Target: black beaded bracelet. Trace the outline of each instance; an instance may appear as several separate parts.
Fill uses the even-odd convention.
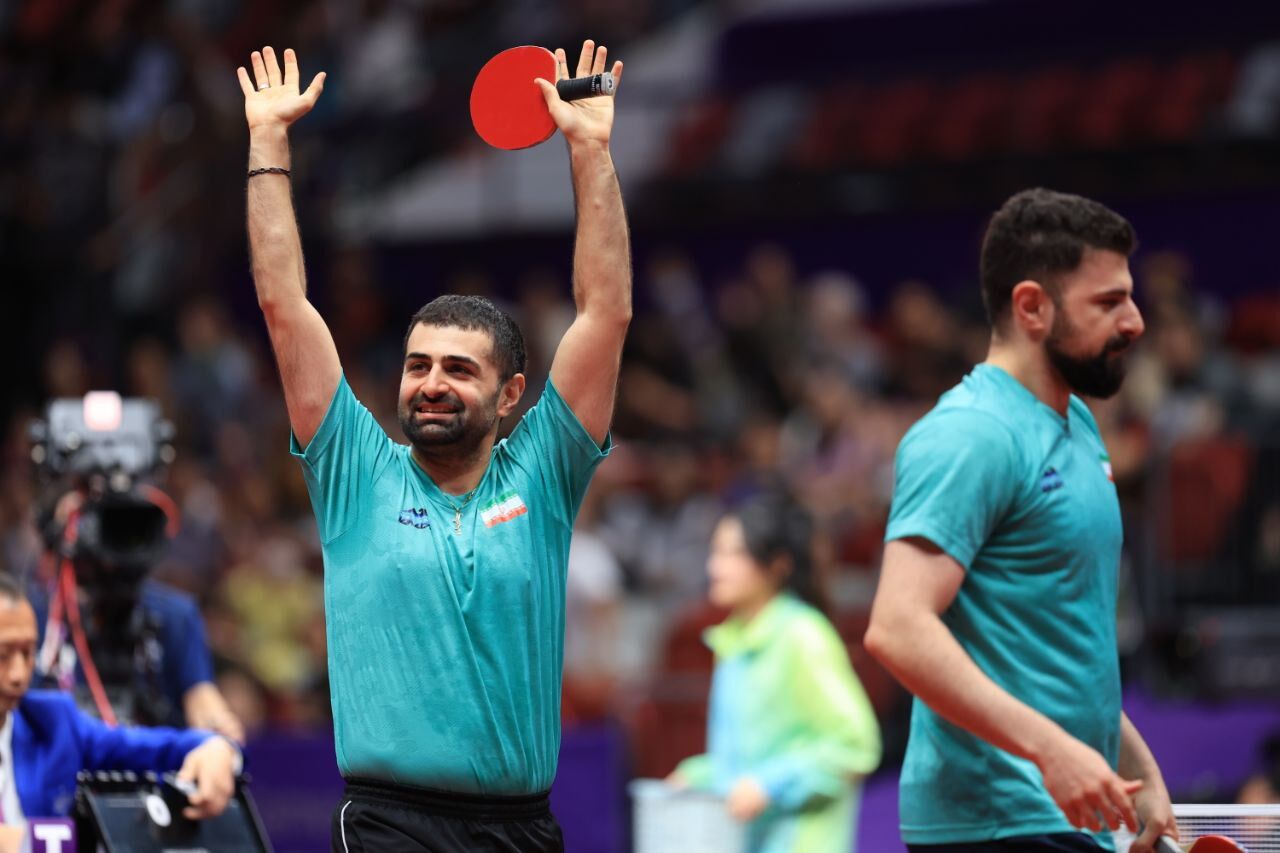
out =
[[[247,178],[251,178],[263,174],[281,174],[286,176],[290,176],[290,170],[282,167],[266,167],[249,170],[247,173]]]

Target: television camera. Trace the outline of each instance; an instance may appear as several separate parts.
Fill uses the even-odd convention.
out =
[[[123,398],[113,391],[95,391],[80,399],[56,399],[48,405],[45,419],[32,425],[32,456],[38,472],[42,536],[56,564],[49,604],[49,618],[36,669],[37,684],[75,688],[78,704],[101,717],[143,724],[169,723],[174,710],[160,683],[161,651],[153,618],[140,605],[141,585],[162,554],[176,521],[161,506],[168,501],[152,482],[174,458],[174,430],[154,400]],[[78,687],[75,675],[77,661],[89,682],[92,667],[105,695]]]

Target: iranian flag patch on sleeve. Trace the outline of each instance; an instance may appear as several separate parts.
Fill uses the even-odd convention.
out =
[[[511,520],[528,512],[528,508],[520,496],[514,491],[509,491],[480,509],[480,515],[486,527],[492,527]]]

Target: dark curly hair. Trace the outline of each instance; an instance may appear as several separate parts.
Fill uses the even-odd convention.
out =
[[[1086,248],[1114,251],[1129,256],[1137,245],[1134,230],[1127,220],[1100,203],[1080,196],[1035,188],[1020,192],[1008,199],[992,217],[983,240],[980,264],[982,293],[988,319],[994,327],[1008,314],[1013,289],[1020,281],[1033,280],[1044,285],[1054,300],[1059,297],[1057,277],[1079,267]]]
[[[407,353],[409,337],[419,324],[454,327],[469,331],[485,331],[490,335],[492,342],[492,358],[499,368],[500,382],[504,382],[514,375],[525,371],[527,360],[523,334],[514,319],[490,300],[481,296],[449,294],[438,297],[425,305],[414,314],[405,335],[404,349]]]

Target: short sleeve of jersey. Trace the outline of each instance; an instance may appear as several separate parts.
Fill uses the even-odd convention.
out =
[[[549,379],[541,398],[525,415],[506,442],[506,450],[518,466],[535,472],[558,516],[571,524],[577,512],[594,470],[613,448],[611,435],[607,436],[603,446],[597,444]]]
[[[316,517],[321,540],[325,543],[335,540],[353,525],[378,473],[393,459],[395,445],[368,410],[357,400],[343,375],[317,432],[304,450],[291,433],[290,452],[300,460]]]
[[[1014,501],[1022,486],[1021,450],[1010,427],[988,413],[975,409],[953,408],[933,411],[911,428],[898,447],[895,466],[895,488],[885,542],[911,537],[922,537],[939,547],[966,569]]]

